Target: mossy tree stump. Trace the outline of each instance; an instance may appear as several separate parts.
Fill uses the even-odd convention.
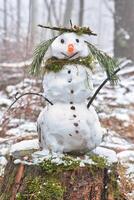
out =
[[[80,161],[72,161],[72,157],[70,163],[70,158],[66,157],[65,160],[66,164],[56,164],[51,162],[51,160],[44,161],[38,165],[34,165],[14,164],[13,158],[11,158],[6,167],[4,176],[3,181],[0,187],[0,200],[123,200],[123,197],[120,195],[117,183],[117,179],[116,166],[114,165],[106,167],[105,163],[102,158],[99,158],[98,163],[94,164],[88,164],[84,166],[80,166]]]

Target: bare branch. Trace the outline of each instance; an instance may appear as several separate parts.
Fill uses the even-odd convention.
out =
[[[39,96],[43,98],[51,105],[52,105],[54,104],[41,94],[32,92],[28,92],[26,93],[25,93],[21,95],[18,97],[17,98],[18,92],[15,96],[15,100],[9,107],[7,111],[9,111],[16,102],[21,98],[26,95],[35,95]]]
[[[100,90],[102,89],[105,84],[109,81],[109,77],[106,79],[105,79],[97,89],[94,94],[91,98],[87,105],[87,108],[89,108],[95,99]],[[114,75],[120,71],[121,69],[122,68],[118,68],[113,74]]]
[[[111,7],[109,5],[107,0],[103,0],[104,3],[106,7],[114,17],[115,13]]]

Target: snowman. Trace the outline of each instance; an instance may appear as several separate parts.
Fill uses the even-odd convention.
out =
[[[90,99],[93,93],[92,72],[92,64],[94,53],[92,44],[89,49],[89,43],[86,41],[87,35],[96,35],[88,28],[82,28],[74,26],[69,29],[67,29],[58,36],[46,43],[42,43],[36,50],[35,59],[33,60],[32,67],[34,73],[37,68],[38,72],[45,55],[49,55],[49,57],[45,60],[43,68],[43,85],[44,95],[52,104],[47,103],[45,108],[40,112],[37,122],[38,132],[40,148],[44,150],[48,150],[52,152],[61,152],[59,153],[67,152],[91,150],[100,144],[102,140],[102,131],[98,117],[96,112],[93,106],[87,107],[88,99]],[[61,31],[61,28],[57,28],[58,30]],[[108,68],[106,71],[108,72]],[[40,49],[42,52],[41,54]]]

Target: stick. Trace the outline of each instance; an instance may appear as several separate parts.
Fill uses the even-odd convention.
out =
[[[109,82],[109,77],[106,79],[105,79],[97,89],[94,94],[89,101],[87,105],[87,107],[88,109],[96,97],[99,92],[102,88],[107,82],[108,80]],[[113,75],[114,75],[122,69],[120,68],[119,68],[115,71],[114,71]]]
[[[52,105],[53,105],[53,103],[41,94],[32,92],[27,92],[29,93],[25,93],[23,94],[18,97],[15,96],[15,100],[9,107],[7,111],[9,111],[14,104],[22,97],[26,95],[36,95],[42,97],[49,103]]]

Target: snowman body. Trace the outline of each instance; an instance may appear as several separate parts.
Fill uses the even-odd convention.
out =
[[[71,105],[70,104],[56,103],[55,105],[51,106],[50,105],[45,108],[41,113],[38,119],[38,124],[41,124],[41,128],[40,147],[43,149],[48,149],[55,152],[64,152],[77,151],[81,151],[89,149],[90,150],[94,148],[99,145],[101,141],[102,135],[99,122],[98,117],[93,107],[90,107],[89,110],[86,108],[86,104],[73,104],[73,107],[75,107],[75,111],[71,109]]]
[[[76,103],[82,103],[86,101],[86,99],[92,96],[93,87],[91,71],[83,66],[79,65],[65,65],[62,70],[61,69],[58,73],[52,72],[48,72],[50,73],[45,74],[43,82],[44,96],[54,103],[60,102],[63,103],[71,103],[69,102]]]
[[[62,69],[58,72],[49,72],[44,75],[43,86],[44,92],[44,96],[50,100],[54,104],[52,105],[47,104],[45,108],[41,112],[38,118],[38,130],[40,146],[43,149],[47,149],[56,152],[60,152],[81,151],[89,149],[90,150],[94,148],[100,144],[102,137],[102,133],[99,121],[97,114],[95,110],[92,106],[88,109],[87,106],[87,98],[91,98],[93,88],[91,71],[86,67],[82,65],[76,64],[78,65],[72,64],[68,65],[65,64]],[[53,55],[63,59],[67,52],[63,53],[59,56],[58,54],[60,52],[61,53],[61,48],[59,45],[59,51],[55,52],[57,42],[52,45],[52,50]],[[76,41],[76,34],[73,34],[73,37],[67,42],[75,45],[74,38]],[[88,52],[85,47],[85,51],[80,54],[75,56],[86,56]],[[74,55],[80,48],[79,52],[81,51],[81,47],[77,48],[76,44]],[[71,35],[68,32],[64,39],[68,39],[67,35]]]

